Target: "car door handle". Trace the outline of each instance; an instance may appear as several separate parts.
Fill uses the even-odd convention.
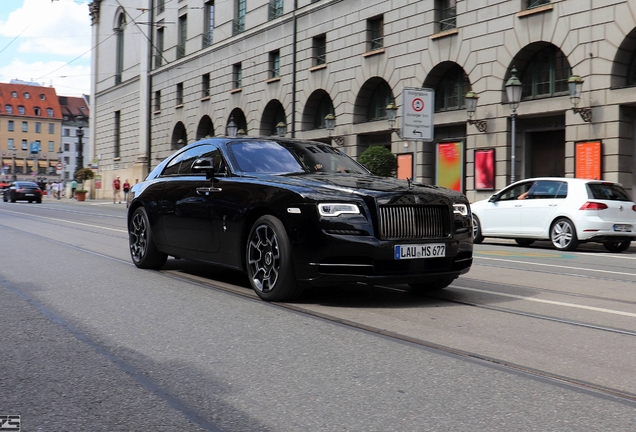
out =
[[[555,207],[559,205],[556,204],[549,204],[550,207]]]
[[[517,204],[515,205],[513,206],[515,207],[522,207],[522,204]]]
[[[209,187],[200,187],[196,189],[197,194],[202,195],[209,195],[210,192],[221,192],[222,190],[221,188]]]

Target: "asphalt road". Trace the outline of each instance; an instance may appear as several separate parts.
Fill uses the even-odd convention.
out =
[[[0,415],[21,415],[22,431],[172,431],[176,430],[275,431],[547,431],[633,431],[636,424],[636,375],[632,361],[636,352],[636,253],[610,254],[593,245],[572,253],[561,253],[542,245],[523,248],[497,240],[477,246],[473,270],[434,297],[415,297],[402,287],[344,286],[306,292],[297,303],[284,305],[266,303],[255,298],[241,274],[179,260],[169,260],[162,272],[136,270],[128,256],[124,206],[107,203],[44,200],[44,204],[0,203],[0,234],[3,250],[0,272],[0,327],[3,340],[0,361]]]

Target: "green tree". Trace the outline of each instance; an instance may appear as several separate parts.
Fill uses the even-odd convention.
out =
[[[74,177],[79,181],[82,182],[89,180],[94,178],[94,173],[92,169],[88,168],[82,168],[78,170],[77,170]]]
[[[374,175],[386,177],[391,177],[395,176],[397,168],[397,158],[390,150],[383,146],[374,146],[367,148],[359,157],[357,161],[367,167]]]

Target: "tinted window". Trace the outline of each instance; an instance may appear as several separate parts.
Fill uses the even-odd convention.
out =
[[[276,142],[263,141],[234,142],[228,147],[231,156],[236,164],[239,170],[244,172],[277,174],[282,173],[300,172],[305,171],[299,162],[290,151]]]
[[[587,186],[589,193],[588,195],[595,199],[605,200],[624,201],[631,201],[630,197],[622,187],[618,185],[609,183],[588,183]]]
[[[314,144],[316,145],[304,145],[293,143],[284,143],[294,154],[302,164],[305,171],[352,173],[367,174],[365,170],[358,164],[339,150],[328,145]]]
[[[189,149],[186,151],[181,153],[171,160],[166,166],[162,174],[163,176],[178,175],[193,175],[192,166],[195,160],[202,157],[208,157],[214,159],[216,170],[223,169],[222,164],[223,165],[219,150],[215,146],[209,145],[201,145]]]

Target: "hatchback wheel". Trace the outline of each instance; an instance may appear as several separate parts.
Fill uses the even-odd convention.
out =
[[[293,264],[291,245],[283,224],[275,217],[267,215],[259,218],[251,228],[246,247],[246,259],[248,278],[251,286],[261,299],[269,301],[288,301],[298,296],[302,290],[302,286],[296,279]]]
[[[167,255],[159,251],[156,247],[150,226],[148,217],[144,208],[140,207],[135,210],[128,227],[129,235],[129,244],[132,261],[137,267],[145,269],[159,269],[164,265],[167,259]]]
[[[550,232],[550,239],[554,247],[559,250],[571,251],[576,249],[579,243],[573,223],[568,218],[558,218],[552,225]]]
[[[624,241],[622,242],[609,242],[603,243],[604,247],[610,252],[622,252],[627,250],[631,244],[631,241]]]
[[[472,214],[473,237],[473,243],[479,244],[483,242],[484,238],[481,231],[481,227],[480,222],[478,218],[475,214]]]

